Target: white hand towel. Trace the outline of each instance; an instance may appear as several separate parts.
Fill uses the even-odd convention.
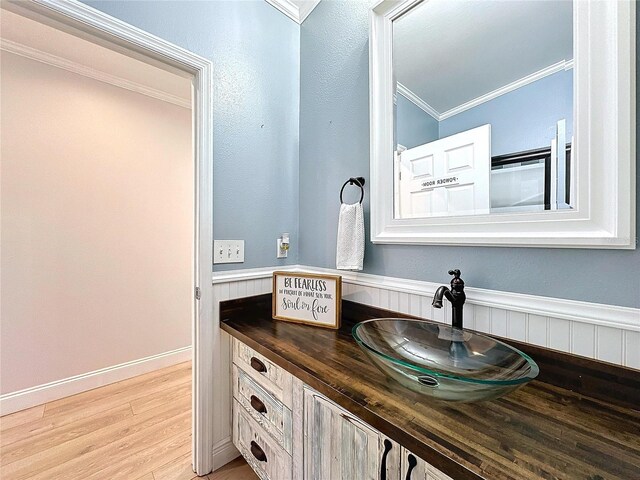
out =
[[[364,216],[362,204],[356,203],[354,204],[341,204],[339,216],[337,239],[336,268],[340,270],[363,270],[363,264],[365,245]]]

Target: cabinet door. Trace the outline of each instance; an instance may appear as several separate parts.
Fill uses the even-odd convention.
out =
[[[304,386],[304,480],[398,480],[399,468],[399,446],[386,438],[374,429],[315,391]]]
[[[412,453],[408,450],[402,447],[401,456],[401,480],[452,480],[451,478]]]

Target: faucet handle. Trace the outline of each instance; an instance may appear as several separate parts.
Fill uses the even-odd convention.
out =
[[[452,290],[455,290],[460,291],[464,289],[464,282],[460,277],[461,271],[458,269],[453,269],[448,271],[449,274],[454,276],[454,278],[450,281]]]

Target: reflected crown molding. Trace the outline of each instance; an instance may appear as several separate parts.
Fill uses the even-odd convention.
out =
[[[266,0],[266,2],[273,6],[290,18],[299,24],[302,24],[307,17],[315,7],[319,4],[320,0]]]
[[[487,102],[507,93],[511,92],[548,76],[564,70],[565,71],[573,68],[573,59],[567,61],[563,60],[533,73],[506,85],[458,106],[448,110],[440,114],[440,120],[443,120]]]
[[[397,81],[397,93],[401,95],[411,102],[426,113],[438,121],[442,120],[441,119],[441,114],[430,105],[408,88],[404,85]]]
[[[397,84],[397,92],[403,96],[436,120],[441,121],[463,112],[527,85],[558,72],[572,69],[574,65],[573,59],[558,62],[528,75],[508,84],[441,113],[404,85],[399,82]]]

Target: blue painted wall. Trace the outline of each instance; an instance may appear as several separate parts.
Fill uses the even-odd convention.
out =
[[[491,124],[491,152],[492,156],[522,151],[549,146],[551,139],[555,137],[557,120],[566,119],[567,141],[569,144],[573,130],[573,69],[556,73],[439,122],[439,139],[489,123]]]
[[[429,115],[409,100],[400,94],[397,94],[396,111],[396,143],[406,147],[408,149],[439,139],[439,125],[438,121]]]
[[[245,239],[245,264],[215,265],[216,270],[256,267],[297,263],[298,239],[299,89],[300,27],[263,0],[245,1],[86,1],[89,5],[209,59],[213,61],[214,71],[214,237],[221,239]],[[276,238],[283,232],[291,233],[292,249],[287,260],[275,260]]]
[[[301,26],[300,176],[300,264],[335,268],[336,229],[339,204],[338,193],[343,181],[350,176],[369,174],[368,42],[368,17],[367,2],[322,1]],[[373,245],[367,240],[364,271],[377,274],[438,282],[449,282],[447,270],[452,267],[460,267],[469,286],[634,307],[640,307],[640,250],[628,251],[577,249]],[[367,226],[369,225],[367,200],[365,207]]]

